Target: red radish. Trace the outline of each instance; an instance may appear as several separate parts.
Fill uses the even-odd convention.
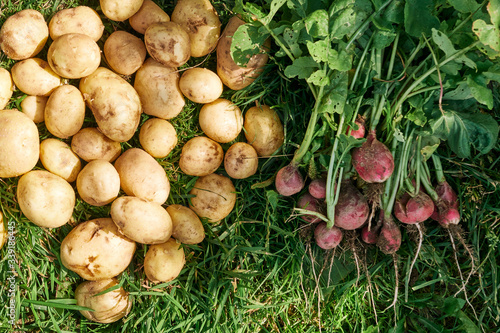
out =
[[[392,174],[394,170],[394,159],[389,149],[384,144],[377,140],[375,130],[370,130],[366,141],[360,146],[362,147],[354,148],[352,152],[352,163],[361,178],[368,183],[381,183],[387,180]]]
[[[434,203],[430,197],[426,194],[420,191],[419,191],[417,195],[413,197],[408,193],[406,193],[400,198],[396,202],[394,208],[394,214],[398,220],[404,223],[409,224],[413,224],[422,222],[428,219],[433,214],[434,210]]]
[[[309,184],[308,191],[314,198],[320,199],[324,199],[326,196],[326,179],[322,178],[319,178],[314,180]]]
[[[299,170],[293,165],[289,164],[278,171],[275,181],[275,185],[277,190],[281,195],[286,196],[290,196],[299,192],[303,189],[304,185],[304,181],[302,176]]]
[[[458,210],[458,198],[456,194],[450,185],[445,181],[444,181],[436,186],[435,190],[438,196],[438,199],[435,203],[435,209],[431,217],[434,220],[438,221],[442,227],[447,227],[450,225],[457,225],[460,221],[460,214]]]
[[[366,225],[362,228],[361,233],[361,238],[365,243],[370,244],[376,244],[378,239],[379,232],[381,225],[380,223],[375,224],[377,225],[372,225],[369,231],[368,226],[369,225]]]
[[[320,206],[320,202],[318,200],[308,193],[306,193],[300,197],[297,204],[299,208],[306,209],[315,212],[320,212],[321,208]],[[320,218],[313,215],[301,215],[302,218],[306,221],[311,223],[315,223],[320,221],[321,219]]]
[[[314,233],[316,244],[323,249],[327,250],[332,249],[339,245],[343,237],[342,230],[334,226],[330,229],[326,228],[327,224],[324,222],[320,222],[316,227]]]
[[[351,130],[350,126],[349,128],[348,126],[348,131],[347,133],[355,138],[360,139],[358,138],[363,138],[365,134],[365,122],[363,118],[361,117],[359,117],[355,122],[355,123],[358,127],[358,129],[356,130]]]
[[[394,254],[399,248],[401,244],[401,232],[398,226],[394,221],[391,215],[385,216],[383,211],[381,211],[380,216],[382,223],[382,227],[377,241],[377,245],[383,253],[388,254]]]
[[[347,230],[353,230],[361,227],[366,221],[369,215],[369,206],[367,200],[362,194],[349,180],[344,180],[341,185],[338,201],[335,207],[335,225],[340,228]]]

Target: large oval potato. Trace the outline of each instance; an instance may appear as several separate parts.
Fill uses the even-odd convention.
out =
[[[184,244],[197,244],[202,242],[205,237],[205,230],[199,218],[194,211],[187,207],[177,204],[169,205],[166,209],[171,218],[173,227],[172,235],[175,239]]]
[[[44,118],[45,107],[49,97],[43,96],[34,96],[30,95],[25,97],[22,101],[20,105],[22,112],[30,118],[33,122],[37,124],[43,122]]]
[[[3,110],[7,105],[10,101],[10,99],[12,96],[14,89],[13,81],[11,75],[9,71],[3,68],[0,68],[0,110]]]
[[[252,56],[246,66],[242,67],[236,64],[231,55],[230,49],[232,41],[232,38],[239,26],[240,26],[246,23],[236,16],[233,16],[229,21],[225,28],[217,45],[216,54],[217,52],[217,73],[225,85],[231,89],[236,90],[240,90],[251,84],[262,72],[264,65],[268,62],[268,57],[267,53],[270,49],[270,39],[267,39],[261,49],[261,53]]]
[[[244,179],[249,177],[255,174],[257,170],[258,166],[258,155],[255,149],[250,145],[246,143],[242,142],[236,142],[227,150],[225,155],[224,162],[224,168],[227,173],[231,178],[238,179]]]
[[[124,196],[115,199],[111,205],[111,209],[110,213],[113,220],[122,234],[135,241],[144,244],[158,244],[166,242],[171,236],[172,232],[172,223],[170,215],[167,212],[160,204],[132,196]]]
[[[188,61],[191,55],[189,35],[181,26],[174,22],[168,22],[154,23],[149,26],[146,31],[144,37],[145,44],[148,51],[152,58],[167,67],[180,67]]]
[[[140,127],[139,140],[141,145],[145,151],[155,158],[165,158],[176,146],[178,141],[175,128],[171,123],[166,120],[157,118],[150,118]]]
[[[59,11],[51,18],[48,25],[50,36],[53,40],[65,34],[72,33],[79,33],[87,35],[97,42],[102,36],[104,29],[103,23],[97,12],[92,8],[85,6],[79,6],[72,8],[66,8]]]
[[[239,107],[229,100],[220,98],[210,103],[205,104],[201,109],[199,115],[199,124],[204,133],[210,138],[219,143],[227,143],[232,141],[238,137],[242,129],[243,123],[243,118],[242,113]]]
[[[136,13],[140,8],[142,6],[143,0],[100,0],[100,6],[104,15],[111,20],[116,21],[123,21],[128,19]]]
[[[112,162],[121,155],[121,147],[120,143],[110,139],[96,128],[83,128],[71,138],[71,149],[82,159],[87,162],[98,159],[102,159],[107,161]]]
[[[84,279],[91,281],[107,279],[114,277],[123,272],[129,265],[133,257],[136,247],[136,243],[130,239],[121,234],[111,218],[99,218],[80,223],[68,233],[61,243],[60,252],[61,263],[68,269],[76,273]]]
[[[149,280],[154,283],[171,281],[177,277],[180,273],[185,264],[185,255],[180,243],[177,243],[176,240],[171,238],[167,242],[151,246],[146,254],[144,261],[144,272]]]
[[[221,23],[218,15],[216,11],[209,0],[178,0],[176,5],[172,13],[171,21],[178,23],[183,28],[188,32],[190,38],[191,50],[191,56],[196,57],[202,57],[214,50],[219,39],[221,28]]]
[[[146,57],[147,51],[143,41],[139,38],[125,31],[114,31],[107,39],[103,47],[103,51],[108,64],[116,73],[124,75],[131,75],[137,71],[142,65]]]
[[[52,138],[47,138],[40,143],[40,160],[46,170],[63,178],[68,182],[72,182],[75,181],[81,169],[81,162],[78,156],[73,152],[68,144],[60,140]]]
[[[160,204],[164,204],[169,195],[170,189],[170,184],[164,169],[153,157],[143,150],[138,148],[132,148],[127,150],[116,160],[114,165],[120,177],[121,187],[127,195],[134,196]]]
[[[152,23],[170,22],[170,17],[164,10],[151,0],[145,0],[139,10],[139,11],[129,18],[129,23],[134,30],[143,35],[147,29]]]
[[[279,148],[280,148],[284,141],[284,131],[283,126],[277,113],[267,105],[261,105],[250,108],[245,114],[244,129],[245,127],[245,136],[248,143],[252,145],[260,156],[269,156]]]
[[[0,178],[6,178],[19,176],[33,169],[37,163],[39,158],[39,134],[38,129],[34,122],[21,112],[17,110],[2,110],[0,113]]]
[[[214,174],[209,174],[209,175],[198,178],[195,183],[193,188],[189,193],[194,196],[190,202],[190,207],[198,216],[207,218],[209,222],[215,223],[228,216],[234,207],[236,200],[236,190],[231,180],[225,176]]]
[[[55,228],[59,227],[67,223],[71,219],[75,204],[75,193],[71,185],[64,179],[56,175],[44,170],[33,170],[23,175],[19,180],[17,190],[17,199],[22,212],[29,220],[40,227]]]
[[[95,160],[88,163],[79,173],[76,182],[77,190],[82,200],[94,206],[103,206],[111,202],[117,198],[120,190],[120,178],[117,171],[110,162],[103,160]]]
[[[203,104],[212,102],[219,98],[223,91],[223,84],[217,74],[210,70],[205,68],[190,68],[183,73],[179,81],[179,87],[181,91],[187,98],[196,103],[201,103]]]
[[[39,58],[30,58],[16,63],[11,69],[13,81],[18,89],[28,95],[43,96],[49,96],[56,88],[62,84],[60,76],[55,72],[51,68],[47,62]]]
[[[96,295],[119,284],[118,280],[114,278],[95,281],[86,281],[78,285],[75,291],[76,304],[79,306],[86,307],[95,311],[80,310],[80,313],[86,318],[95,322],[104,323],[110,323],[115,322],[127,315],[131,309],[132,303],[128,293],[121,286],[113,290],[97,296]]]
[[[44,18],[40,12],[32,9],[26,9],[18,12],[8,18],[3,24],[0,30],[0,47],[7,57],[14,60],[21,60],[34,57],[42,50],[49,36],[49,30]]]
[[[143,113],[164,119],[170,119],[176,117],[182,111],[185,104],[185,100],[183,95],[179,88],[179,74],[176,68],[169,68],[161,64],[152,58],[148,58],[143,65],[137,72],[135,78],[134,87],[139,95],[143,106]]]
[[[220,144],[209,138],[200,136],[191,139],[184,144],[179,162],[179,166],[185,174],[193,176],[204,176],[212,173],[216,171],[222,163],[224,154],[223,150]]]
[[[81,93],[75,86],[67,84],[56,88],[50,96],[46,104],[44,112],[44,118],[45,124],[49,132],[55,136],[64,139],[75,135],[82,127],[85,116],[85,102]]]
[[[121,142],[125,142],[132,138],[139,124],[140,118],[142,111],[141,102],[139,96],[134,88],[126,81],[117,74],[106,68],[100,67],[94,72],[80,81],[80,90],[83,94],[87,106],[91,109],[100,130],[109,138],[114,141]]]

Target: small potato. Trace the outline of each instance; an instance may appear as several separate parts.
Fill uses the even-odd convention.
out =
[[[183,73],[179,81],[179,87],[181,91],[187,98],[196,103],[209,103],[214,101],[220,97],[223,91],[223,84],[217,74],[210,70],[205,68],[190,68]]]
[[[22,212],[29,220],[40,227],[53,228],[59,227],[67,223],[71,219],[75,203],[75,193],[71,185],[64,179],[56,175],[44,170],[34,170],[25,174],[19,179],[17,191],[17,199]]]
[[[154,23],[169,22],[170,18],[168,14],[161,8],[151,0],[145,0],[142,5],[138,12],[129,18],[129,23],[134,30],[143,35],[147,29],[150,25]]]
[[[191,139],[183,146],[179,162],[179,166],[185,174],[193,176],[204,176],[212,173],[216,171],[222,163],[224,154],[220,144],[207,137],[199,136]]]
[[[92,8],[85,6],[78,6],[74,8],[67,8],[59,11],[53,16],[48,25],[50,36],[53,40],[65,34],[72,33],[79,33],[87,35],[97,42],[102,36],[104,29],[103,23],[97,12]]]
[[[170,215],[167,212],[160,204],[132,196],[125,196],[115,199],[111,205],[111,217],[119,229],[122,234],[137,242],[144,244],[158,244],[166,242],[171,236],[172,232],[172,223]]]
[[[26,9],[18,12],[8,18],[3,24],[0,30],[0,47],[7,57],[14,60],[21,60],[34,57],[42,50],[49,36],[49,30],[44,18],[40,12],[32,9]],[[5,3],[2,0],[2,5]]]
[[[76,305],[92,309],[95,311],[88,311],[80,310],[80,313],[86,318],[95,322],[104,323],[110,323],[115,322],[127,315],[130,311],[132,303],[128,293],[121,286],[117,289],[110,291],[96,297],[96,295],[119,284],[118,280],[114,278],[95,281],[86,281],[78,285],[75,291]]]
[[[164,158],[170,153],[177,144],[178,141],[176,131],[172,124],[166,120],[157,118],[150,118],[140,127],[139,140],[141,145],[145,151],[155,158]]]
[[[134,87],[139,95],[143,106],[144,113],[153,116],[164,119],[170,119],[176,117],[182,111],[185,104],[185,100],[183,95],[179,88],[179,75],[176,68],[169,68],[163,65],[151,58],[148,58],[143,65],[137,72],[135,78]]]
[[[236,200],[236,190],[231,180],[225,176],[214,174],[209,174],[209,175],[198,178],[195,183],[193,188],[189,193],[195,197],[191,198],[190,207],[199,217],[204,217],[208,219],[208,222],[214,223],[223,219],[228,216],[234,207]]]
[[[0,110],[3,110],[7,105],[10,101],[10,99],[12,96],[14,90],[14,86],[13,81],[11,75],[9,71],[3,68],[0,68]]]
[[[151,57],[165,66],[170,67],[180,67],[188,61],[191,55],[189,35],[181,26],[174,22],[163,22],[161,23],[154,23],[149,26],[145,32],[144,39],[147,50]]]
[[[176,240],[184,244],[197,244],[202,242],[205,237],[205,230],[199,218],[194,211],[187,207],[175,204],[173,205],[169,205],[166,209],[170,216],[171,216],[173,228],[172,235]]]
[[[147,252],[144,261],[144,272],[149,280],[154,283],[171,281],[177,278],[185,264],[185,255],[180,243],[177,243],[175,239],[169,239],[167,242],[151,246]]]
[[[139,38],[125,31],[114,31],[107,39],[103,47],[104,54],[109,66],[116,72],[123,75],[131,75],[137,71],[142,65],[146,57],[147,51],[143,41]]]
[[[11,70],[13,80],[17,88],[27,95],[44,96],[49,96],[56,88],[62,84],[60,76],[55,72],[51,68],[47,62],[39,58],[31,58],[16,63]]]
[[[85,77],[93,73],[99,67],[101,60],[100,48],[92,38],[86,35],[79,33],[69,33],[56,38],[50,46],[47,55],[48,62],[53,70],[62,77],[72,79],[77,79]]]
[[[121,147],[120,143],[112,140],[107,137],[96,128],[83,128],[72,137],[71,148],[80,158],[87,162],[98,159],[102,159],[107,161],[112,162],[121,155]]]
[[[120,190],[120,178],[117,171],[110,162],[103,160],[95,160],[88,163],[81,171],[78,175],[76,183],[78,192],[82,200],[93,206],[103,206],[111,202],[117,198]]]
[[[279,117],[275,111],[266,105],[251,107],[245,114],[244,129],[245,127],[245,135],[247,142],[253,146],[257,152],[259,156],[269,156],[279,148],[280,148],[284,141],[284,129]]]
[[[111,20],[116,21],[124,21],[128,19],[136,13],[140,8],[142,6],[143,0],[100,0],[100,6],[104,15]]]
[[[82,128],[85,116],[85,103],[81,92],[74,85],[64,85],[55,89],[48,99],[44,112],[44,116],[45,124],[50,133],[57,137],[65,139],[74,135]]]
[[[33,169],[37,163],[39,158],[39,151],[40,145],[38,128],[29,117],[17,110],[0,110],[0,178],[6,178],[19,176]]]
[[[68,182],[72,182],[75,181],[82,167],[79,157],[73,152],[68,144],[60,140],[52,138],[49,138],[42,141],[40,145],[40,160],[46,170],[63,178]]]
[[[68,233],[61,243],[60,252],[61,263],[68,269],[76,273],[84,279],[94,281],[112,278],[123,272],[129,265],[133,257],[136,247],[136,243],[130,239],[121,234],[111,218],[99,218],[80,223]]]
[[[178,0],[172,14],[171,20],[177,23],[188,32],[190,38],[191,48],[191,56],[196,57],[201,57],[210,53],[216,46],[220,35],[221,27],[221,23],[218,15],[216,11],[209,0]]]
[[[44,121],[44,113],[46,104],[48,100],[48,97],[42,96],[28,96],[23,99],[20,105],[21,107],[21,111],[29,117],[36,124],[40,123]]]
[[[230,147],[227,151],[225,155],[224,162],[224,168],[227,173],[231,178],[238,179],[242,179],[247,178],[255,174],[257,170],[258,166],[258,155],[254,148],[250,145],[246,143],[242,142],[237,142]]]
[[[220,143],[225,143],[230,142],[237,138],[242,129],[243,123],[243,117],[240,108],[227,99],[217,99],[216,101],[203,105],[199,114],[199,123],[201,128],[206,135],[212,139]]]
[[[120,176],[121,187],[127,195],[133,196],[157,203],[161,205],[167,200],[170,190],[170,183],[163,168],[153,157],[143,150],[138,148],[131,148],[124,152],[115,162],[115,167]]]

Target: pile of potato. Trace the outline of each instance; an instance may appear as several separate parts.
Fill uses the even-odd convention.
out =
[[[101,39],[104,29],[103,21],[94,9],[84,6],[60,10],[47,23],[39,11],[29,9],[18,12],[7,19],[0,30],[0,48],[6,56],[16,61],[10,72],[0,68],[0,178],[18,177],[17,198],[22,212],[32,222],[40,227],[57,228],[71,220],[77,197],[93,206],[110,205],[110,215],[79,223],[62,241],[60,257],[63,265],[86,280],[75,289],[77,304],[95,311],[80,311],[86,318],[103,323],[115,322],[128,313],[132,303],[122,287],[98,296],[93,296],[118,284],[116,277],[126,269],[133,258],[137,243],[149,245],[143,266],[146,276],[153,283],[171,281],[179,275],[185,263],[184,251],[180,244],[197,244],[203,241],[205,233],[200,217],[215,222],[222,220],[232,211],[237,198],[231,178],[242,179],[257,173],[258,156],[269,156],[283,144],[283,127],[275,111],[264,105],[250,108],[243,117],[241,109],[230,101],[220,97],[224,88],[239,90],[251,84],[261,72],[267,60],[268,40],[261,53],[251,58],[247,67],[236,66],[230,55],[231,36],[243,22],[237,16],[231,19],[222,33],[218,14],[208,0],[179,0],[170,16],[151,0],[100,0],[100,7],[107,20],[127,21],[135,32],[115,31],[106,40],[102,51],[96,42]],[[177,143],[176,130],[168,120],[180,115],[186,103],[185,98],[202,105],[198,122],[206,136],[194,137],[183,146],[179,166],[183,173],[197,177],[189,207],[175,204],[164,207],[170,192],[170,181],[157,159],[167,157]],[[217,72],[197,67],[178,70],[192,57],[203,57],[217,50]],[[26,95],[21,104],[21,110],[4,110],[16,88]],[[122,143],[131,139],[137,131],[142,148],[129,148],[122,152]],[[90,109],[98,126],[83,128],[86,108]],[[221,144],[235,141],[244,126],[247,143],[237,141],[224,153]],[[40,141],[37,124],[43,122],[53,137]],[[36,57],[50,37],[51,41],[46,60]],[[215,173],[222,164],[229,177]],[[79,86],[68,84],[69,79],[79,79]],[[123,77],[132,75],[134,79],[133,86]],[[149,118],[138,128],[144,113]],[[40,159],[44,169],[35,167]],[[101,66],[102,55],[107,66]]]

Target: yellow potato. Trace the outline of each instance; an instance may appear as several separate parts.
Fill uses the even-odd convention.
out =
[[[183,173],[193,176],[204,176],[212,173],[216,171],[222,163],[224,154],[220,144],[207,137],[199,136],[191,139],[183,146],[179,162],[179,166]]]
[[[64,179],[56,175],[44,170],[34,170],[25,174],[19,179],[17,191],[17,199],[22,212],[29,220],[40,227],[53,228],[59,227],[67,223],[71,219],[75,203],[75,193],[71,185]]]
[[[142,6],[143,0],[100,0],[100,6],[104,15],[111,20],[116,21],[123,21],[128,19],[136,13],[140,8]]]
[[[205,104],[201,109],[199,115],[199,123],[201,128],[206,135],[215,141],[221,143],[225,143],[230,142],[237,138],[242,129],[243,123],[243,117],[240,108],[227,99],[218,99],[213,102]]]
[[[8,18],[3,24],[0,30],[0,47],[7,57],[14,60],[21,60],[34,57],[42,50],[48,38],[49,34],[47,23],[41,13],[32,9],[26,9],[18,12]],[[2,0],[2,5],[5,3]]]
[[[145,151],[155,158],[164,158],[171,152],[178,142],[175,128],[167,120],[156,118],[150,118],[140,127],[139,140],[141,145]]]
[[[120,190],[120,178],[117,171],[110,162],[103,160],[93,160],[86,165],[79,173],[76,182],[77,190],[82,200],[94,206],[103,206],[111,202],[117,198]]]
[[[168,67],[180,67],[188,61],[191,55],[189,35],[181,26],[174,22],[163,22],[161,23],[154,23],[149,26],[145,32],[144,39],[147,50],[151,57],[160,63]]]
[[[169,239],[167,242],[151,246],[146,254],[144,261],[144,272],[149,280],[154,283],[171,281],[176,278],[177,278],[185,264],[185,255],[180,243],[177,243],[175,239]]]
[[[146,57],[147,51],[143,41],[139,38],[125,31],[114,31],[107,39],[104,45],[103,51],[108,64],[116,73],[124,75],[130,75],[136,72],[142,65]]]
[[[179,81],[179,87],[181,91],[187,98],[196,103],[211,103],[220,97],[223,91],[223,84],[217,74],[210,70],[205,68],[190,68],[183,73]]]
[[[120,143],[112,140],[107,137],[96,128],[84,128],[72,137],[71,148],[80,158],[87,162],[98,159],[102,159],[107,161],[112,162],[121,154],[121,147]]]
[[[50,36],[53,40],[65,34],[72,33],[79,33],[87,35],[97,42],[102,36],[104,29],[103,23],[97,12],[92,8],[85,6],[78,6],[73,8],[66,8],[55,13],[48,25]]]
[[[205,237],[205,230],[199,218],[194,211],[187,207],[177,204],[169,205],[166,209],[172,220],[173,229],[172,236],[178,241],[184,244],[197,244],[202,242]]]
[[[269,156],[279,148],[280,148],[284,141],[284,131],[283,126],[277,113],[267,105],[251,107],[245,114],[244,129],[245,127],[245,135],[248,143],[252,145],[257,152],[259,156]]]
[[[82,127],[85,116],[85,103],[81,92],[74,85],[64,85],[55,89],[48,99],[44,113],[45,124],[50,133],[59,138],[67,138],[76,134]]]
[[[134,87],[139,95],[143,106],[144,113],[153,116],[164,119],[170,119],[176,117],[182,111],[185,104],[185,100],[183,95],[179,88],[179,75],[176,68],[169,68],[163,65],[151,58],[148,58],[143,65],[137,72],[135,78]]]
[[[43,96],[49,96],[56,88],[62,84],[60,76],[55,72],[51,68],[47,62],[39,58],[30,58],[16,63],[11,70],[13,80],[17,88],[28,95]]]
[[[40,123],[44,121],[44,117],[45,107],[49,97],[43,96],[26,96],[23,100],[20,105],[21,111],[29,117],[36,124]]]
[[[63,178],[68,182],[72,182],[75,181],[82,167],[79,157],[73,152],[68,144],[60,140],[52,138],[47,138],[40,143],[40,160],[46,170]]]
[[[254,148],[250,145],[246,143],[242,142],[237,142],[230,147],[226,152],[224,160],[224,168],[227,173],[231,178],[238,179],[244,179],[249,177],[255,174],[257,170],[258,166],[258,155]]]
[[[144,34],[146,30],[150,25],[154,23],[169,22],[170,18],[168,14],[161,8],[151,0],[145,0],[142,5],[138,12],[129,18],[129,23],[134,30],[141,34]]]
[[[10,101],[10,99],[12,96],[14,89],[13,81],[11,75],[9,71],[3,68],[0,68],[0,110],[3,110],[7,105]]]
[[[6,178],[19,176],[33,169],[37,163],[39,158],[39,134],[38,129],[34,122],[21,112],[17,110],[2,110],[0,113],[0,178]]]
[[[8,233],[6,229],[5,228],[3,220],[3,215],[0,210],[0,250],[6,242],[8,238]]]

